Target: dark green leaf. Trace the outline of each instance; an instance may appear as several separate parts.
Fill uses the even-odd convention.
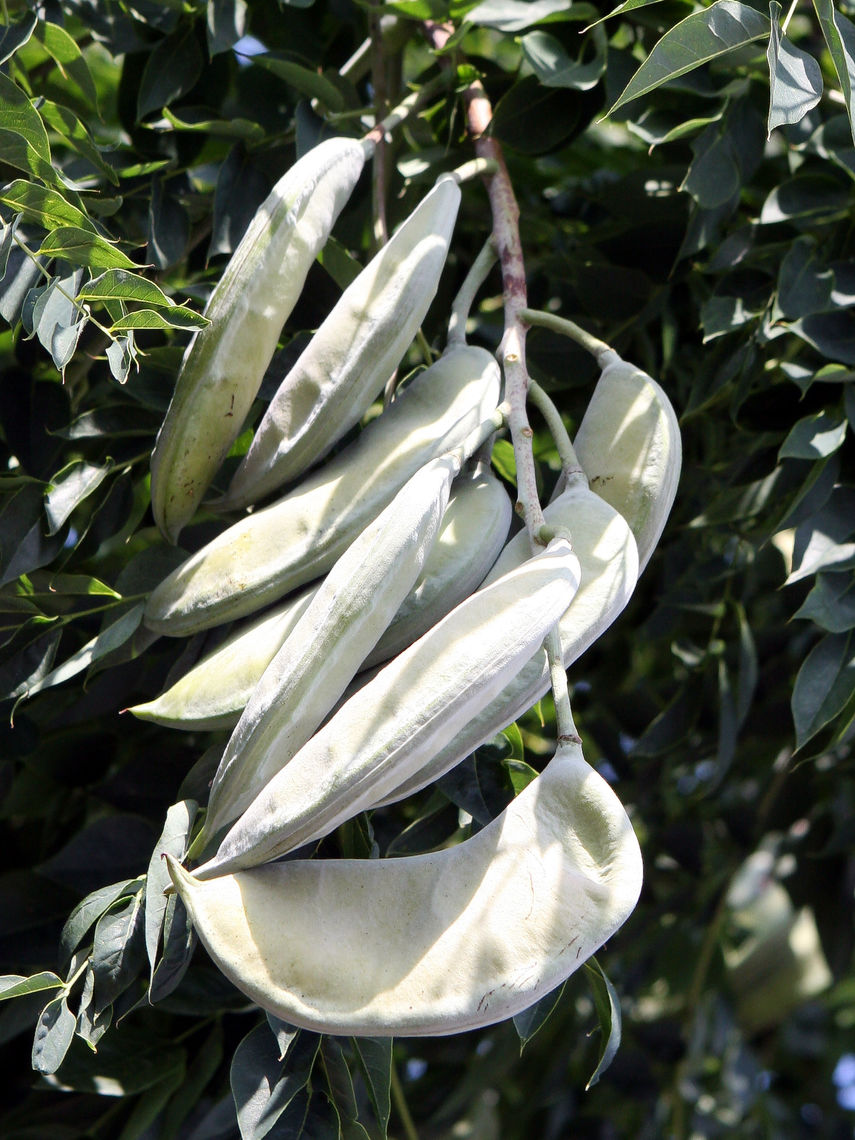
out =
[[[596,958],[591,958],[585,965],[599,1022],[599,1030],[601,1038],[598,1064],[585,1087],[589,1089],[597,1083],[614,1058],[620,1045],[622,1023],[619,999],[615,990],[603,971]]]
[[[242,1140],[260,1140],[268,1134],[297,1095],[308,1083],[320,1041],[316,1035],[297,1030],[292,1033],[283,1057],[266,1023],[258,1026],[247,1035],[236,1049],[231,1065],[230,1078]]]
[[[666,32],[654,47],[611,108],[609,114],[633,100],[705,64],[718,59],[733,49],[746,46],[756,40],[766,38],[770,32],[770,22],[768,18],[747,5],[734,0],[717,0],[708,7],[687,17]]]
[[[855,564],[855,542],[849,540],[855,532],[855,489],[840,486],[834,490],[825,506],[798,526],[796,531],[791,572],[786,583],[791,584],[823,569],[843,570]]]
[[[135,894],[142,884],[140,880],[125,880],[98,889],[79,902],[70,914],[63,928],[60,941],[63,954],[67,959],[76,950],[86,933],[108,908],[118,899],[124,896]]]
[[[572,5],[572,0],[484,0],[466,13],[467,22],[496,29],[506,33],[516,32],[568,11]]]
[[[246,0],[207,0],[206,31],[209,54],[213,57],[222,52],[229,51],[246,32],[247,7]]]
[[[520,46],[526,59],[542,84],[546,86],[588,90],[597,84],[605,71],[606,55],[605,35],[601,33],[595,34],[597,51],[594,57],[584,62],[580,59],[572,59],[557,38],[546,32],[530,32],[520,40]]]
[[[10,79],[0,72],[0,160],[31,173],[51,184],[56,184],[59,180],[51,165],[52,157],[46,129],[41,117],[25,93]]]
[[[832,305],[832,293],[834,286],[834,272],[818,254],[814,242],[810,238],[800,237],[792,244],[781,262],[777,285],[778,292],[777,297],[778,306],[785,317],[797,318],[829,309]]]
[[[210,136],[239,139],[252,143],[259,143],[266,137],[266,130],[258,123],[239,118],[224,120],[213,119],[201,112],[190,118],[191,112],[181,111],[184,117],[180,117],[168,108],[164,108],[164,122],[148,124],[155,129],[195,132]]]
[[[779,458],[816,459],[824,458],[836,451],[843,443],[847,428],[847,422],[841,413],[824,411],[804,417],[794,424],[779,450]]]
[[[60,135],[64,143],[87,160],[96,171],[114,185],[118,185],[118,177],[112,166],[106,161],[85,124],[68,108],[46,99],[40,103],[39,110],[46,124]],[[90,210],[95,213],[99,199],[90,199]]]
[[[95,1010],[100,1011],[113,1002],[137,977],[145,957],[144,896],[141,889],[133,896],[121,899],[104,913],[96,922],[91,962],[95,985]]]
[[[391,1111],[391,1089],[393,1054],[393,1042],[391,1038],[360,1037],[352,1039],[356,1059],[363,1076],[372,1106],[383,1136],[387,1133]]]
[[[148,1001],[153,1004],[166,998],[176,989],[188,969],[196,943],[195,930],[182,900],[174,893],[168,897],[162,925],[162,950],[149,982]]]
[[[112,299],[127,302],[137,302],[152,307],[175,308],[175,302],[163,292],[157,284],[138,274],[122,269],[110,269],[82,285],[77,294],[77,299],[81,301],[104,301]]]
[[[563,984],[541,998],[535,1004],[513,1017],[514,1027],[520,1040],[520,1051],[522,1052],[527,1044],[538,1032],[549,1018],[561,1001],[565,986]]]
[[[855,321],[850,310],[816,314],[789,323],[785,326],[827,358],[847,364],[855,364]]]
[[[23,46],[27,43],[36,27],[38,22],[38,18],[35,12],[25,12],[17,23],[7,23],[0,31],[0,64],[4,63],[9,59]]]
[[[835,178],[824,174],[800,174],[791,179],[784,180],[771,191],[762,206],[760,222],[764,224],[772,224],[787,220],[818,218],[825,214],[830,217],[849,212],[849,190]]]
[[[345,103],[342,95],[337,86],[324,76],[298,62],[290,55],[283,53],[264,52],[251,56],[252,63],[276,75],[296,91],[309,98],[316,99],[331,111],[345,111]]]
[[[76,507],[98,488],[103,481],[114,469],[111,463],[104,465],[94,465],[82,460],[76,460],[54,476],[45,493],[45,512],[48,522],[48,534],[55,535],[62,527]]]
[[[62,683],[81,672],[94,662],[122,645],[135,633],[141,622],[144,609],[144,602],[139,602],[88,642],[79,650],[28,689],[25,695],[28,698],[45,689]]]
[[[203,58],[196,35],[195,24],[188,22],[179,26],[175,32],[164,38],[147,59],[141,79],[137,99],[137,118],[142,119],[151,112],[163,108],[191,89],[198,80],[203,68]]]
[[[850,124],[853,140],[855,140],[855,94],[852,87],[855,82],[855,26],[836,8],[831,0],[814,0],[814,5],[839,82]]]
[[[798,672],[792,694],[792,712],[796,733],[796,748],[801,748],[818,732],[827,725],[845,708],[855,691],[855,634],[847,633],[827,634],[810,652]]]
[[[771,32],[767,50],[770,78],[770,104],[767,122],[767,138],[778,127],[798,123],[821,99],[823,88],[821,70],[816,60],[806,52],[792,44],[784,35],[780,25],[782,7],[778,0],[769,0]]]
[[[145,894],[145,942],[150,968],[154,970],[167,901],[164,891],[172,883],[163,855],[168,854],[180,860],[186,855],[188,837],[196,814],[197,805],[194,801],[183,800],[168,808],[163,830],[153,850],[146,877]]]
[[[851,574],[846,572],[829,572],[817,574],[816,583],[801,606],[793,616],[811,620],[823,629],[832,633],[842,633],[855,627],[855,583]]]
[[[52,999],[43,1010],[36,1027],[32,1051],[32,1068],[43,1074],[52,1074],[58,1069],[64,1059],[73,1039],[77,1020],[68,1008],[66,996],[64,994]]]
[[[90,105],[94,107],[97,102],[97,95],[94,83],[87,64],[78,45],[69,33],[60,24],[47,21],[38,23],[35,34],[55,62],[64,78],[69,77]]]

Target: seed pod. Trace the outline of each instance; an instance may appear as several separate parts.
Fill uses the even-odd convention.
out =
[[[430,462],[413,475],[376,519],[365,528],[332,567],[304,613],[260,679],[229,740],[212,784],[207,815],[198,848],[243,812],[264,786],[308,739],[336,703],[361,664],[367,650],[375,644],[419,576],[438,533],[454,478],[460,469],[461,457],[446,455]]]
[[[466,346],[450,350],[405,388],[399,397],[349,446],[278,501],[241,519],[174,570],[149,596],[144,616],[146,626],[167,636],[188,634],[249,614],[326,572],[351,541],[388,503],[408,478],[428,460],[459,445],[479,424],[495,412],[500,396],[500,376],[495,359],[484,349]]]
[[[420,637],[479,586],[501,552],[511,526],[513,511],[511,500],[501,481],[492,474],[489,464],[481,462],[471,471],[456,478],[441,530],[419,578],[372,652],[365,658],[362,667],[369,668],[389,659]]]
[[[639,554],[639,572],[644,569],[660,537],[674,501],[680,476],[682,451],[679,425],[672,405],[660,385],[637,367],[624,361],[613,351],[599,357],[604,367],[577,433],[574,448],[592,489],[618,510],[627,520],[635,536]]]
[[[374,649],[362,664],[364,668],[388,659],[425,632],[480,584],[504,545],[510,525],[513,506],[503,485],[491,472],[488,465],[479,463],[475,469],[456,478],[438,537],[427,558],[424,569]],[[239,629],[154,700],[128,709],[137,717],[169,727],[194,731],[233,728],[263,674],[319,588],[313,584]]]
[[[626,521],[615,509],[579,482],[572,484],[543,512],[548,525],[568,529],[581,569],[581,585],[558,623],[565,669],[570,666],[615,620],[630,599],[638,577],[638,559],[635,541]],[[499,694],[479,712],[473,715],[448,744],[425,759],[422,767],[381,798],[375,798],[373,807],[396,801],[428,785],[462,761],[469,754],[524,713],[549,690],[551,683],[546,651],[539,647]],[[483,590],[524,561],[530,551],[528,533],[520,532],[509,542],[485,580]]]
[[[408,777],[445,744],[504,687],[529,657],[567,606],[579,585],[579,564],[566,539],[557,539],[548,549],[488,587],[470,596],[425,635],[380,670],[378,674],[345,703],[264,788],[225,837],[214,857],[194,872],[202,878],[265,862],[324,834]]]
[[[626,812],[606,782],[585,761],[577,743],[562,744],[545,769],[488,826],[455,847],[395,859],[291,860],[202,881],[168,856],[170,874],[203,944],[220,970],[252,1001],[293,1025],[331,1034],[386,1036],[443,1035],[489,1025],[519,1013],[562,982],[621,928],[636,904],[642,881],[641,851]]]
[[[394,371],[418,329],[435,294],[446,258],[461,195],[457,182],[446,175],[437,184],[344,292],[276,392],[258,427],[250,447],[234,475],[227,493],[218,505],[228,509],[246,506],[294,479],[323,456],[359,420]]]
[[[242,425],[272,357],[283,326],[301,292],[310,267],[359,178],[369,147],[354,139],[338,138],[324,141],[298,160],[276,185],[257,212],[212,293],[204,312],[212,323],[193,337],[185,353],[172,399],[157,439],[151,461],[151,499],[155,521],[167,540],[174,543],[182,527],[190,520]]]

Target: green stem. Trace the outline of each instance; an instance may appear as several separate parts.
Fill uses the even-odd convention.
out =
[[[408,1107],[402,1085],[394,1061],[391,1067],[391,1087],[392,1097],[407,1140],[419,1140],[418,1133]]]
[[[452,303],[447,340],[448,345],[463,345],[466,339],[466,325],[475,297],[487,278],[498,256],[495,244],[491,236],[478,253]]]
[[[494,159],[478,157],[462,164],[450,172],[458,183],[469,181],[481,176],[485,177],[497,173],[499,168],[498,164]]]
[[[435,78],[424,85],[421,89],[410,94],[364,136],[363,142],[367,148],[372,148],[377,141],[393,131],[398,126],[437,94],[445,90],[453,78],[451,74],[442,70]]]
[[[587,477],[579,462],[569,435],[557,407],[542,387],[532,379],[529,385],[529,400],[539,411],[543,417],[556,445],[561,463],[564,486],[578,481],[587,483]]]
[[[606,362],[601,358],[608,354],[614,354],[614,350],[607,344],[591,334],[572,321],[544,311],[525,308],[519,312],[520,319],[533,326],[543,327],[568,337],[597,358],[598,362],[601,366]]]

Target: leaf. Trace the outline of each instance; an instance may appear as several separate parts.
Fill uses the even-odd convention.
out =
[[[183,260],[189,239],[189,222],[186,211],[178,200],[169,193],[164,192],[163,181],[157,176],[152,182],[152,191],[148,214],[148,254],[158,269],[165,269]]]
[[[111,335],[126,331],[143,329],[152,330],[170,330],[175,328],[194,330],[203,328],[212,323],[207,318],[184,306],[175,306],[167,309],[144,309],[136,310],[120,318],[111,325],[108,331]]]
[[[148,959],[152,972],[155,966],[163,921],[167,905],[167,897],[163,892],[172,882],[163,855],[168,854],[181,861],[186,853],[188,836],[196,814],[197,804],[190,800],[182,800],[168,808],[163,829],[154,847],[147,871],[145,887],[145,942]]]
[[[484,0],[465,14],[466,22],[493,28],[506,33],[516,32],[570,10],[573,0]]]
[[[779,458],[814,459],[824,458],[836,451],[844,442],[848,423],[842,413],[823,411],[801,418],[791,429],[779,450]]]
[[[0,31],[0,64],[7,62],[19,49],[27,43],[36,27],[38,22],[38,17],[34,11],[24,13],[18,23],[7,23]]]
[[[583,29],[585,31],[592,27],[616,16],[624,14],[628,12],[660,2],[660,0],[624,0],[605,15],[600,17],[597,21]]]
[[[782,7],[778,0],[770,0],[769,8],[771,25],[767,55],[770,77],[770,102],[767,120],[767,138],[771,136],[772,131],[779,127],[798,123],[822,99],[823,81],[819,64],[811,55],[792,44],[784,35],[780,25]]]
[[[148,1000],[152,1004],[164,999],[176,989],[188,969],[196,943],[195,931],[184,903],[177,894],[172,894],[167,898],[162,927],[162,947],[160,956],[151,975],[148,991]]]
[[[834,287],[834,271],[818,254],[813,239],[801,237],[793,242],[780,264],[777,285],[777,304],[783,315],[789,318],[797,318],[827,310],[832,307],[832,295]]]
[[[855,528],[855,489],[847,487],[836,487],[823,507],[797,526],[792,557],[792,569],[785,584],[789,585],[823,569],[843,570],[855,565],[855,542],[846,540],[851,538]]]
[[[714,61],[728,52],[770,35],[770,22],[768,18],[747,5],[734,0],[717,0],[707,8],[691,14],[667,31],[652,49],[646,60],[642,63],[609,111],[609,115],[632,100],[640,97],[704,64]]]
[[[844,572],[826,572],[818,574],[815,585],[793,617],[811,620],[823,629],[832,633],[842,633],[855,628],[855,584],[852,574]]]
[[[6,498],[0,507],[0,586],[7,584],[20,576],[45,565],[51,561],[63,544],[62,535],[48,536],[44,534],[44,495],[42,485],[32,482]]]
[[[97,920],[94,933],[91,962],[95,983],[94,1011],[99,1012],[112,1003],[135,979],[144,960],[145,948],[143,889],[132,896],[120,899]]]
[[[363,1076],[370,1100],[383,1136],[387,1133],[391,1111],[391,1088],[393,1057],[393,1042],[391,1038],[362,1037],[351,1039],[357,1063]]]
[[[89,130],[69,108],[46,99],[40,102],[39,109],[44,122],[61,137],[69,148],[83,157],[103,176],[114,186],[118,185],[119,177],[111,165],[105,161]],[[91,199],[93,211],[99,199]]]
[[[85,314],[81,314],[73,301],[83,270],[77,270],[68,276],[54,278],[38,295],[32,308],[31,319],[32,326],[41,344],[49,352],[58,371],[63,372],[74,353],[80,334],[87,320]]]
[[[855,141],[855,92],[853,92],[853,81],[855,77],[855,26],[836,8],[831,0],[814,0],[814,6],[839,82],[849,120],[853,141]]]
[[[53,168],[47,131],[40,115],[24,92],[4,74],[0,71],[0,160],[34,175],[55,186],[60,180]]]
[[[28,977],[17,975],[10,975],[0,976],[0,1001],[16,998],[64,986],[63,980],[51,971],[44,971]]]
[[[137,302],[152,307],[175,308],[175,302],[163,292],[157,284],[142,275],[123,269],[116,268],[108,270],[80,286],[76,299],[80,301],[95,301],[118,300],[125,302]]]
[[[212,58],[218,54],[229,50],[245,35],[247,19],[247,0],[207,0],[206,21],[206,33],[209,53]]]
[[[62,994],[53,999],[45,1007],[40,1016],[35,1031],[32,1052],[32,1068],[43,1074],[52,1074],[59,1068],[73,1039],[76,1026],[76,1019],[68,1007],[66,996]]]
[[[202,112],[192,118],[181,118],[165,106],[163,121],[146,124],[152,129],[161,130],[173,130],[181,132],[197,132],[209,136],[240,139],[257,144],[265,139],[267,132],[261,124],[238,117],[226,120],[214,119]],[[186,116],[191,113],[184,109],[183,114]]]
[[[27,220],[50,230],[69,225],[94,230],[85,212],[69,202],[60,191],[19,179],[4,187],[0,194],[0,201],[18,212]]]
[[[140,121],[150,112],[161,109],[191,89],[202,74],[204,63],[193,22],[182,23],[172,34],[165,37],[149,55],[142,73],[137,98],[137,117]]]
[[[92,663],[126,642],[134,633],[140,624],[145,606],[145,602],[139,602],[85,645],[68,659],[30,687],[24,695],[27,699],[45,689],[61,683],[83,671]]]
[[[240,1043],[233,1056],[230,1073],[231,1086],[242,1140],[260,1140],[269,1133],[295,1097],[308,1083],[320,1042],[319,1036],[295,1029],[290,1036],[284,1056],[277,1047],[267,1023],[256,1026]]]
[[[38,256],[49,257],[58,257],[73,264],[87,266],[94,268],[135,268],[134,262],[124,253],[101,236],[79,227],[71,226],[63,226],[56,229],[46,237],[38,251]]]
[[[520,1053],[524,1050],[526,1046],[536,1035],[560,1003],[566,983],[562,983],[560,986],[546,994],[530,1007],[513,1017],[514,1027],[520,1040]]]
[[[850,310],[815,314],[787,323],[785,327],[812,346],[826,358],[846,364],[855,364],[855,320]],[[836,379],[833,375],[826,378],[832,380]]]
[[[136,892],[142,884],[142,879],[124,880],[98,889],[88,895],[76,905],[66,921],[61,934],[60,944],[63,955],[68,958],[72,955],[79,945],[86,933],[109,907],[119,898]]]
[[[586,1085],[586,1090],[594,1086],[611,1063],[619,1049],[621,1038],[621,1016],[620,1005],[617,993],[595,958],[591,958],[584,965],[591,986],[593,999],[598,1016],[601,1039],[599,1059],[597,1066]]]
[[[558,39],[545,32],[530,32],[519,41],[524,56],[542,84],[549,87],[570,88],[578,90],[587,90],[596,86],[605,71],[606,61],[606,43],[605,34],[598,30],[595,34],[596,52],[593,58],[583,63],[581,58],[572,60]]]
[[[50,21],[39,22],[35,34],[55,63],[63,78],[70,79],[77,87],[89,105],[95,107],[97,103],[97,92],[87,64],[77,43],[61,25]]]
[[[111,462],[100,465],[91,464],[83,460],[75,460],[54,476],[45,493],[45,512],[48,522],[48,534],[55,535],[61,528],[77,506],[96,490],[107,476],[113,472],[115,468]]]
[[[292,88],[308,98],[316,99],[332,112],[341,112],[346,109],[344,97],[335,85],[324,76],[296,61],[288,53],[262,52],[250,57],[253,64],[261,67],[282,79]]]
[[[800,749],[818,732],[832,721],[845,707],[855,692],[855,633],[826,634],[810,652],[798,672],[792,694],[791,705],[796,734],[796,748]]]

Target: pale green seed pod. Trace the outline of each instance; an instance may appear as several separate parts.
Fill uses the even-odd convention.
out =
[[[338,138],[324,141],[300,158],[275,186],[254,217],[212,293],[204,312],[212,323],[193,337],[185,353],[172,399],[157,439],[151,461],[151,499],[155,521],[167,540],[174,543],[182,527],[190,520],[245,420],[275,350],[281,330],[301,292],[308,272],[358,179],[371,146],[352,139]]]
[[[260,422],[249,449],[234,474],[228,492],[217,505],[227,509],[247,506],[295,479],[324,456],[338,439],[357,423],[388,380],[415,335],[436,292],[449,245],[462,192],[452,176],[445,176],[435,185],[385,245],[349,285],[282,382]]]
[[[502,482],[492,473],[489,464],[480,462],[471,471],[463,473],[456,479],[441,530],[419,578],[372,652],[366,656],[362,668],[369,668],[389,659],[420,637],[479,586],[498,557],[508,536],[513,515],[513,506]]]
[[[660,537],[672,507],[680,477],[682,453],[680,429],[673,406],[661,386],[643,371],[609,351],[598,357],[603,369],[574,440],[576,454],[593,490],[618,510],[627,520],[635,536],[638,548],[640,572],[644,569]]]
[[[510,528],[512,507],[507,491],[485,463],[457,477],[437,539],[428,556],[424,569],[374,649],[363,663],[364,669],[389,658],[416,639],[479,586],[501,551]],[[319,587],[313,584],[240,628],[154,700],[128,709],[137,717],[169,727],[194,731],[233,728],[263,673],[285,641]]]
[[[610,786],[585,761],[578,743],[563,743],[545,768],[496,819],[463,843],[434,852],[392,859],[291,860],[202,881],[169,856],[169,871],[201,940],[217,967],[251,1000],[288,1023],[321,1033],[380,1036],[444,1035],[489,1025],[521,1012],[564,981],[617,932],[635,907],[642,883],[642,856],[628,816]]]
[[[362,431],[356,440],[277,502],[240,520],[180,565],[149,595],[144,616],[145,625],[161,634],[181,636],[250,614],[326,572],[352,540],[388,503],[408,478],[428,460],[457,446],[494,413],[500,398],[500,374],[495,360],[487,350],[466,346],[448,350],[436,363],[409,383],[391,405]]]
[[[340,698],[370,648],[376,643],[420,574],[438,534],[450,494],[452,481],[462,465],[460,456],[446,455],[428,463],[412,476],[383,511],[359,535],[336,562],[256,686],[228,742],[213,781],[199,850],[219,831],[239,817],[266,784],[309,738]]]
[[[576,482],[544,509],[547,525],[568,530],[581,567],[581,585],[558,623],[564,665],[566,669],[617,619],[632,595],[638,576],[638,558],[635,540],[623,516],[582,483]],[[539,647],[499,694],[464,725],[447,745],[437,751],[390,793],[374,800],[374,806],[399,800],[433,782],[523,714],[548,692],[551,682],[546,651]],[[485,580],[483,590],[526,560],[530,550],[528,534],[524,530],[511,539]]]
[[[195,871],[203,879],[267,861],[324,835],[417,771],[509,682],[565,610],[579,585],[580,566],[566,539],[557,539],[542,553],[465,600],[421,638],[381,669],[377,675],[341,706],[327,722],[267,784],[227,834],[214,857]]]

